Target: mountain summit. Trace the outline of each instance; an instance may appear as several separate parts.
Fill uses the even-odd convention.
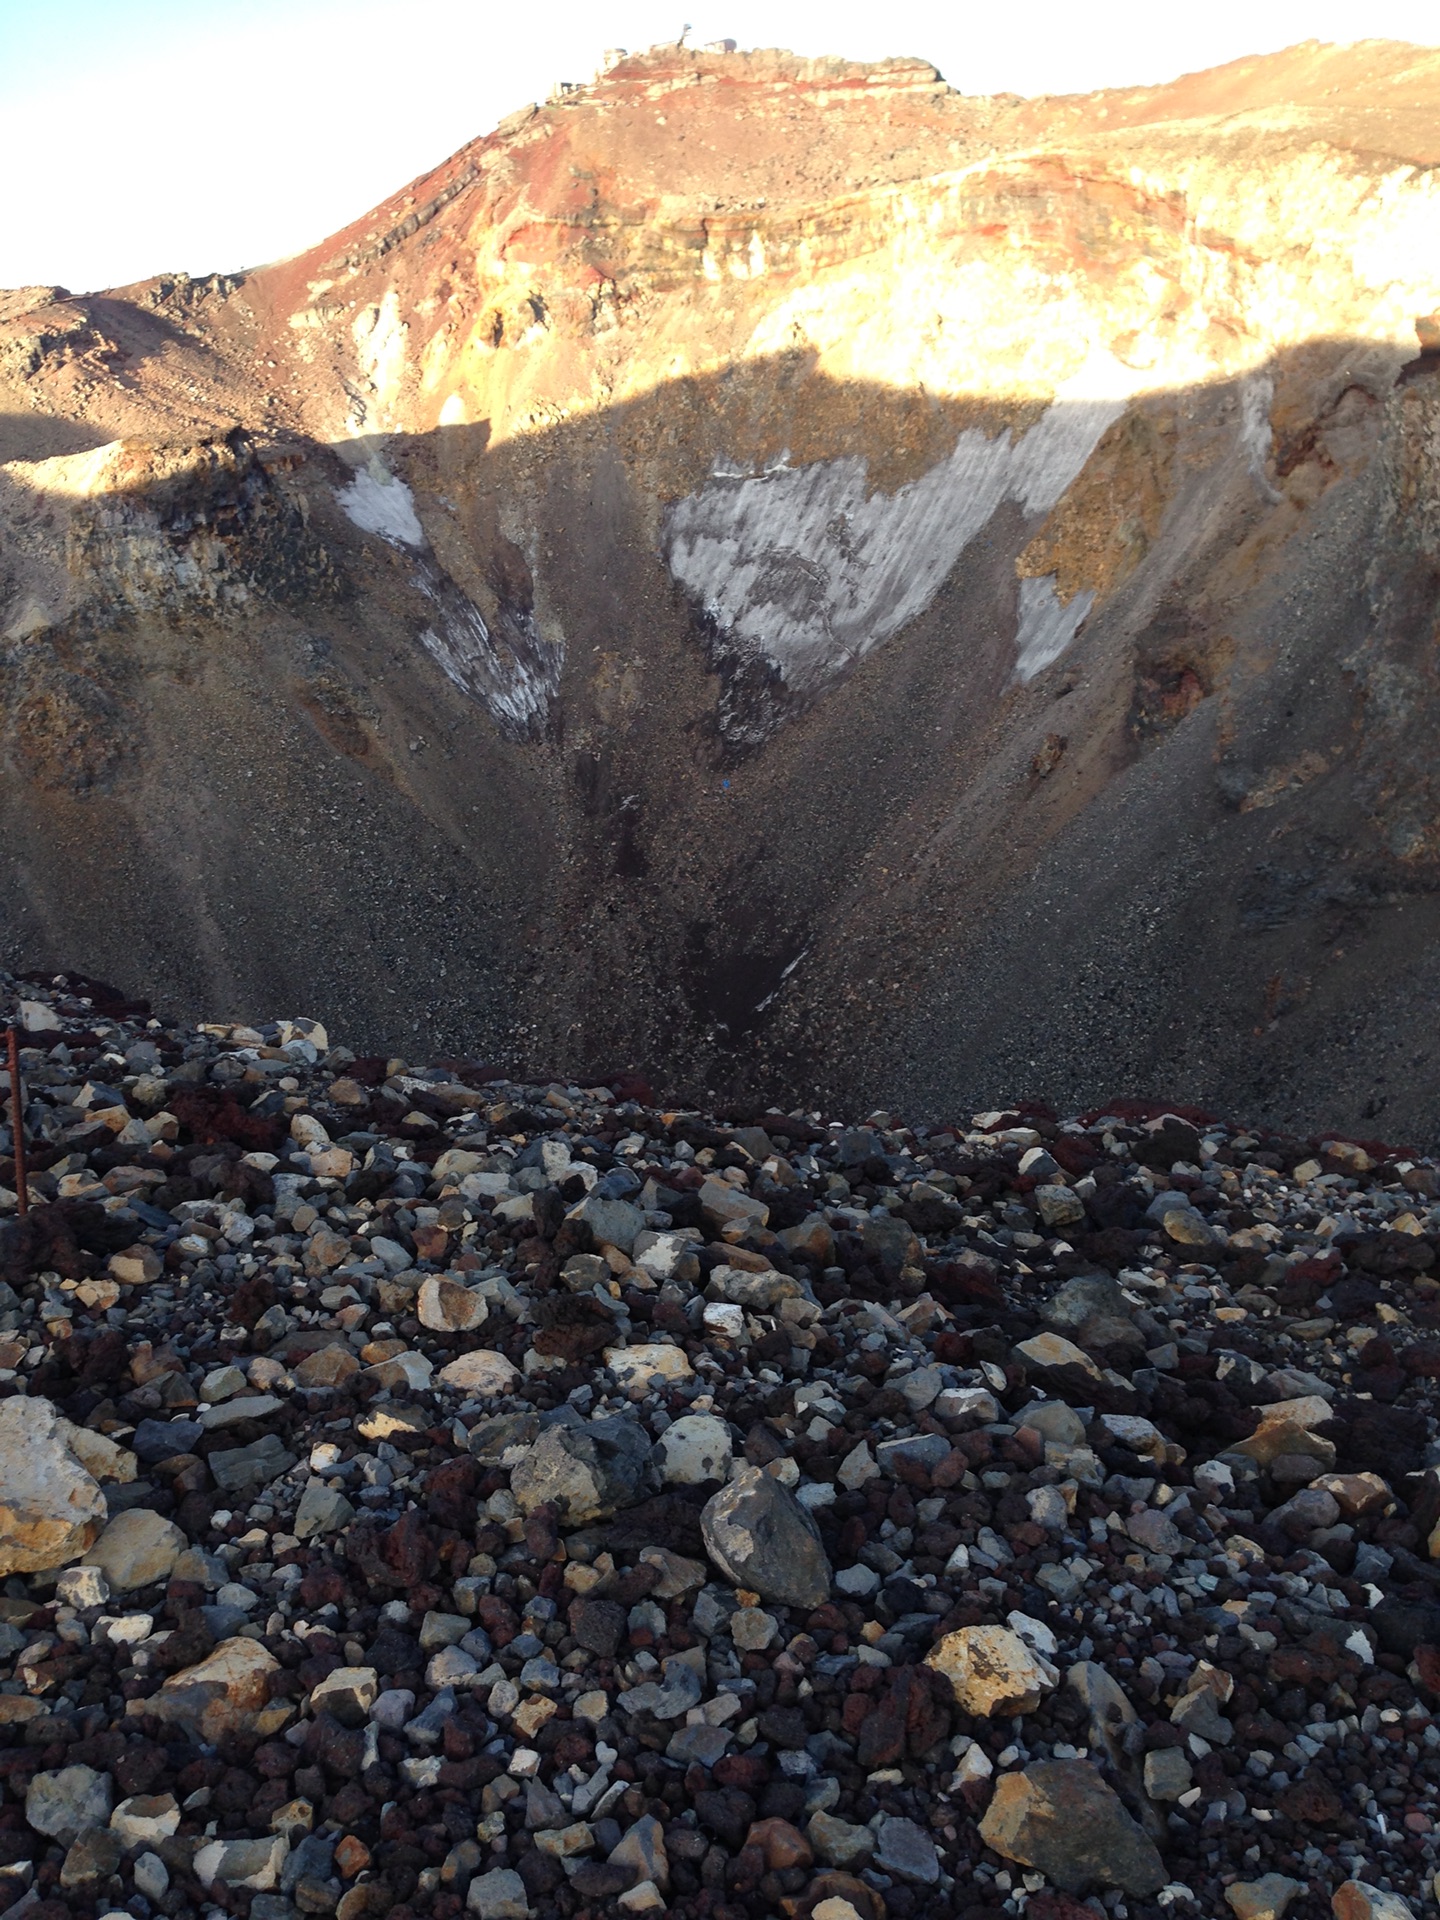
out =
[[[1440,783],[1434,770],[1440,587],[1440,53],[1382,42],[1296,48],[1157,87],[1059,99],[967,98],[916,59],[863,66],[786,54],[658,49],[517,115],[309,254],[241,275],[161,279],[83,299],[51,287],[0,295],[0,633],[4,634],[3,945],[10,964],[80,962],[192,1009],[305,1003],[375,1047],[486,1045],[503,1061],[577,1074],[640,1061],[663,1083],[892,1100],[928,1112],[1017,1090],[1077,1104],[1140,1088],[1364,1132],[1434,1134],[1440,1067],[1417,1014],[1440,988]]]

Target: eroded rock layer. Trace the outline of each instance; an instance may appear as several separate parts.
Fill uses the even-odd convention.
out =
[[[1150,90],[1041,101],[965,98],[918,61],[863,67],[777,55],[657,51],[507,123],[311,254],[240,277],[157,281],[99,297],[30,288],[0,304],[6,940],[17,961],[86,961],[193,1006],[323,998],[376,1046],[415,1037],[579,1072],[630,1061],[688,1083],[904,1098],[932,1111],[1015,1084],[1070,1101],[1144,1084],[1273,1115],[1432,1133],[1438,1082],[1422,1019],[1435,985],[1440,808],[1431,765],[1440,566],[1440,281],[1440,55],[1376,43],[1297,50]]]

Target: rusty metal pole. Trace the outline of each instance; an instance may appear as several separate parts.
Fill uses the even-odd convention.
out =
[[[7,1030],[7,1047],[11,1100],[13,1149],[16,1173],[17,1209],[20,1217],[26,1217],[29,1208],[25,1147],[23,1107],[16,1031],[12,1023]]]

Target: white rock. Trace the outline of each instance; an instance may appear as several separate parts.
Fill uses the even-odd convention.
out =
[[[214,1840],[196,1851],[193,1866],[196,1877],[204,1886],[219,1885],[263,1891],[276,1887],[289,1852],[289,1841],[284,1835],[276,1834],[263,1839]]]
[[[446,1275],[429,1275],[420,1286],[416,1313],[421,1324],[432,1330],[446,1332],[467,1332],[479,1328],[488,1318],[488,1303],[483,1295]]]
[[[964,1711],[979,1717],[1033,1713],[1045,1693],[1057,1687],[1059,1676],[1055,1669],[1012,1630],[996,1626],[975,1626],[947,1634],[926,1658],[925,1664],[949,1680],[957,1705]]]
[[[483,1396],[500,1395],[511,1391],[520,1378],[519,1370],[503,1355],[496,1351],[481,1348],[462,1355],[442,1368],[435,1377],[437,1386]]]
[[[172,1793],[155,1796],[133,1796],[119,1803],[110,1816],[109,1827],[121,1836],[127,1848],[161,1841],[177,1832],[181,1817],[179,1806]]]
[[[656,1342],[621,1348],[609,1348],[604,1351],[604,1364],[615,1373],[622,1384],[647,1384],[651,1377],[658,1374],[667,1382],[690,1379],[693,1375],[693,1368],[683,1349],[671,1344]]]
[[[189,1545],[184,1533],[172,1522],[146,1508],[131,1508],[115,1515],[90,1551],[91,1563],[101,1568],[113,1591],[122,1593],[169,1578],[179,1554]]]
[[[663,1480],[670,1484],[700,1484],[706,1480],[726,1480],[733,1455],[733,1440],[727,1424],[717,1416],[706,1414],[689,1414],[674,1421],[657,1442],[657,1459]]]
[[[86,1564],[65,1569],[58,1575],[56,1593],[58,1603],[80,1609],[102,1605],[110,1598],[110,1587],[102,1569],[97,1566]]]
[[[87,1554],[105,1524],[108,1509],[99,1485],[66,1444],[65,1423],[47,1398],[15,1396],[0,1402],[0,1576],[52,1569]]]

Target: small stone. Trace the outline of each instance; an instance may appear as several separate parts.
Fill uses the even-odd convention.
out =
[[[215,1404],[244,1392],[248,1383],[246,1376],[238,1367],[231,1364],[211,1370],[203,1379],[200,1386],[200,1397],[203,1402]]]
[[[925,1664],[948,1681],[960,1709],[978,1717],[1034,1713],[1044,1694],[1058,1686],[1059,1674],[1014,1632],[996,1625],[962,1628],[945,1636],[926,1657]]]
[[[855,1825],[822,1811],[813,1815],[806,1828],[807,1836],[816,1855],[825,1865],[838,1868],[857,1866],[868,1860],[875,1850],[876,1834],[868,1825]]]
[[[592,1849],[595,1843],[591,1827],[587,1822],[575,1822],[561,1828],[537,1830],[533,1836],[538,1850],[554,1859],[573,1860]]]
[[[862,1562],[851,1567],[842,1569],[835,1576],[835,1584],[843,1593],[858,1598],[865,1598],[877,1591],[880,1584],[880,1575]]]
[[[67,1426],[49,1399],[13,1396],[0,1402],[0,1576],[47,1570],[86,1555],[105,1525],[107,1507],[101,1488],[65,1442]]]
[[[124,1844],[118,1835],[105,1828],[84,1831],[72,1843],[61,1866],[59,1881],[61,1889],[68,1892],[94,1892],[118,1870],[125,1850]]]
[[[723,1301],[706,1302],[702,1314],[702,1324],[707,1336],[724,1341],[741,1341],[745,1335],[745,1310],[737,1304]]]
[[[756,1608],[739,1608],[731,1617],[731,1634],[734,1645],[742,1652],[762,1652],[771,1645],[778,1631],[778,1623],[772,1615]]]
[[[944,1386],[944,1377],[940,1368],[933,1366],[923,1366],[914,1369],[899,1381],[899,1389],[908,1407],[915,1413],[919,1413],[934,1402]]]
[[[314,1483],[307,1486],[297,1507],[292,1529],[296,1539],[305,1540],[341,1530],[354,1518],[354,1509],[350,1502],[339,1490],[328,1487],[322,1483]]]
[[[379,1695],[378,1676],[373,1667],[341,1667],[321,1679],[311,1690],[309,1701],[312,1715],[328,1712],[343,1726],[358,1727],[365,1723]]]
[[[1298,1895],[1305,1891],[1305,1884],[1278,1873],[1269,1873],[1259,1880],[1234,1882],[1225,1889],[1225,1898],[1238,1920],[1283,1920],[1283,1915]]]
[[[107,1269],[112,1278],[122,1286],[135,1286],[149,1284],[159,1280],[164,1270],[162,1259],[155,1249],[143,1244],[137,1244],[110,1256]]]
[[[1337,1887],[1331,1898],[1332,1910],[1338,1920],[1414,1920],[1413,1910],[1401,1896],[1353,1878]]]
[[[1320,1437],[1311,1430],[1334,1418],[1329,1402],[1317,1395],[1305,1395],[1265,1406],[1260,1409],[1260,1424],[1252,1435],[1236,1444],[1233,1451],[1247,1455],[1262,1466],[1268,1466],[1281,1455],[1309,1455],[1325,1468],[1334,1467],[1335,1443]]]
[[[1160,1509],[1148,1508],[1139,1513],[1131,1515],[1125,1522],[1126,1531],[1130,1538],[1149,1552],[1176,1556],[1184,1550],[1185,1539],[1173,1522]]]
[[[146,1711],[189,1730],[212,1745],[231,1732],[255,1732],[264,1735],[277,1730],[291,1717],[288,1705],[270,1702],[270,1675],[279,1669],[279,1661],[255,1640],[238,1636],[221,1641],[203,1661],[167,1677],[159,1692],[145,1702]]]
[[[444,1366],[435,1377],[437,1385],[447,1389],[487,1397],[508,1394],[518,1382],[521,1376],[518,1368],[501,1353],[481,1348],[462,1355]]]
[[[434,1331],[455,1333],[473,1331],[483,1325],[488,1317],[488,1302],[482,1293],[446,1276],[429,1275],[421,1284],[418,1295],[417,1316],[423,1326]]]
[[[88,1554],[91,1563],[101,1569],[113,1592],[125,1592],[168,1579],[179,1555],[189,1544],[183,1532],[172,1522],[146,1508],[135,1508],[119,1512],[108,1524]]]
[[[215,1431],[245,1421],[260,1421],[281,1410],[283,1403],[274,1395],[248,1395],[215,1405],[201,1407],[196,1417],[203,1431]]]
[[[729,1744],[729,1736],[724,1728],[702,1723],[680,1727],[667,1744],[666,1757],[685,1765],[695,1762],[706,1768],[713,1767],[725,1752]]]
[[[1069,1524],[1069,1509],[1063,1494],[1057,1486],[1045,1485],[1031,1490],[1025,1497],[1031,1522],[1048,1532],[1063,1533]]]
[[[710,1560],[736,1587],[750,1589],[764,1599],[799,1607],[816,1608],[829,1598],[831,1570],[814,1517],[773,1477],[747,1464],[706,1504],[701,1516],[701,1531]]]
[[[885,1872],[895,1874],[915,1884],[932,1885],[939,1881],[940,1864],[934,1840],[915,1820],[903,1817],[888,1817],[882,1823],[879,1830],[879,1842],[875,1856],[875,1865]]]
[[[136,1891],[153,1902],[158,1901],[168,1892],[170,1881],[169,1871],[161,1857],[153,1852],[148,1851],[138,1856],[132,1868]]]
[[[472,1621],[464,1615],[431,1610],[426,1613],[422,1621],[418,1638],[421,1651],[427,1655],[459,1643],[471,1629]]]
[[[543,1504],[555,1504],[563,1527],[585,1526],[633,1504],[655,1490],[658,1477],[651,1462],[652,1442],[638,1421],[625,1416],[588,1422],[582,1426],[555,1425],[547,1428],[512,1473],[511,1489],[522,1512],[528,1514]]]
[[[426,1666],[425,1673],[426,1685],[437,1691],[450,1687],[463,1687],[471,1683],[480,1669],[476,1658],[459,1646],[452,1646],[443,1649],[431,1657]]]
[[[789,1822],[781,1818],[771,1817],[754,1822],[748,1830],[745,1845],[760,1848],[767,1870],[777,1872],[809,1868],[813,1863],[813,1851],[807,1838]]]
[[[355,1835],[347,1834],[339,1842],[335,1851],[334,1864],[342,1879],[352,1879],[371,1865],[371,1854],[369,1848]]]
[[[294,1379],[299,1386],[306,1388],[332,1388],[340,1385],[360,1371],[361,1363],[357,1355],[347,1346],[337,1344],[321,1348],[308,1355],[294,1367]]]
[[[997,1421],[1000,1417],[1000,1406],[992,1393],[983,1388],[968,1387],[964,1388],[948,1388],[941,1392],[934,1404],[934,1410],[939,1418],[948,1422],[959,1420],[981,1425]]]
[[[1180,1246],[1206,1248],[1215,1245],[1217,1236],[1203,1215],[1193,1207],[1184,1206],[1167,1208],[1160,1223],[1163,1232],[1168,1239]]]
[[[662,1480],[667,1484],[695,1485],[710,1481],[724,1481],[728,1475],[733,1454],[733,1442],[728,1425],[713,1414],[689,1414],[674,1420],[657,1441],[657,1458]]]
[[[1101,1379],[1101,1370],[1094,1360],[1074,1343],[1055,1333],[1045,1332],[1018,1344],[1014,1352],[1029,1366],[1042,1371],[1075,1368],[1097,1380]]]
[[[753,1228],[766,1226],[770,1211],[765,1204],[752,1199],[748,1193],[714,1176],[706,1176],[699,1191],[699,1200],[705,1224],[723,1239],[730,1233],[741,1235]]]
[[[126,1848],[163,1841],[178,1831],[181,1818],[180,1808],[173,1794],[166,1793],[158,1796],[139,1795],[129,1797],[116,1806],[110,1817],[109,1826],[120,1836]]]
[[[263,1891],[276,1887],[289,1850],[288,1842],[279,1834],[260,1839],[214,1840],[201,1847],[194,1856],[193,1871],[203,1886],[217,1885]]]
[[[397,1434],[413,1436],[427,1431],[433,1422],[433,1416],[425,1410],[417,1407],[391,1403],[370,1406],[356,1423],[356,1430],[362,1438],[374,1441],[390,1440]]]
[[[622,1386],[647,1385],[657,1376],[666,1384],[690,1379],[693,1375],[693,1368],[682,1347],[664,1343],[647,1343],[634,1346],[606,1348],[604,1354],[605,1365],[615,1373]]]
[[[1053,1401],[1035,1403],[1024,1408],[1016,1417],[1017,1426],[1032,1428],[1041,1433],[1045,1440],[1063,1448],[1072,1449],[1083,1445],[1085,1440],[1085,1426],[1073,1409],[1062,1402]]]
[[[472,1880],[467,1900],[468,1909],[482,1920],[527,1920],[530,1910],[525,1885],[518,1873],[510,1868],[493,1870]]]
[[[611,1246],[628,1257],[633,1253],[637,1237],[646,1227],[645,1217],[640,1209],[621,1199],[608,1198],[593,1192],[569,1212],[567,1218],[588,1228],[597,1247]]]
[[[856,1491],[870,1480],[879,1477],[880,1470],[867,1442],[862,1440],[845,1455],[836,1473],[836,1482],[847,1491]]]
[[[649,1882],[660,1888],[668,1888],[670,1880],[670,1866],[665,1844],[664,1831],[659,1820],[646,1814],[629,1828],[609,1853],[608,1864],[623,1867],[633,1875],[636,1882]]]
[[[1123,1757],[1125,1729],[1139,1720],[1136,1709],[1122,1687],[1102,1665],[1089,1661],[1074,1663],[1066,1673],[1066,1687],[1077,1695],[1089,1713],[1089,1745],[1102,1747],[1108,1752],[1113,1764],[1120,1765]]]
[[[1040,1185],[1034,1191],[1034,1199],[1042,1223],[1047,1230],[1053,1231],[1085,1221],[1086,1214],[1083,1200],[1066,1186]]]
[[[1342,1516],[1347,1520],[1383,1513],[1394,1497],[1387,1482],[1374,1472],[1326,1474],[1311,1482],[1311,1488],[1328,1494],[1334,1499]]]
[[[249,1494],[271,1484],[295,1464],[295,1456],[286,1450],[278,1435],[266,1434],[256,1441],[239,1448],[217,1449],[209,1455],[207,1464],[218,1488],[233,1496]]]
[[[1001,1775],[979,1830],[982,1840],[1005,1858],[1040,1871],[1067,1893],[1080,1893],[1094,1885],[1118,1887],[1136,1897],[1156,1893],[1167,1881],[1166,1869],[1152,1842],[1093,1768],[1083,1762],[1049,1761]]]
[[[640,1563],[659,1569],[660,1578],[651,1590],[652,1597],[659,1601],[679,1598],[703,1586],[709,1576],[709,1570],[704,1564],[663,1548],[653,1547],[643,1549],[640,1555]]]
[[[626,1913],[648,1913],[662,1911],[666,1904],[662,1893],[653,1881],[644,1880],[616,1896],[616,1905]]]
[[[1154,1750],[1145,1755],[1143,1780],[1145,1792],[1153,1800],[1163,1802],[1176,1802],[1193,1786],[1193,1770],[1190,1760],[1182,1748],[1168,1747]]]
[[[88,1564],[64,1569],[57,1578],[56,1595],[58,1603],[80,1609],[104,1605],[110,1598],[111,1589],[103,1570],[98,1566]]]
[[[774,1314],[787,1300],[803,1299],[803,1291],[798,1281],[771,1268],[756,1271],[734,1266],[719,1266],[712,1271],[706,1293],[711,1298],[730,1302],[753,1314]]]
[[[879,1442],[875,1449],[876,1462],[883,1473],[895,1474],[901,1462],[932,1469],[948,1456],[951,1449],[949,1439],[943,1434],[925,1433]]]
[[[113,1803],[113,1782],[110,1775],[85,1765],[73,1765],[56,1770],[36,1773],[25,1795],[25,1819],[34,1830],[69,1844],[81,1833],[108,1825]]]

